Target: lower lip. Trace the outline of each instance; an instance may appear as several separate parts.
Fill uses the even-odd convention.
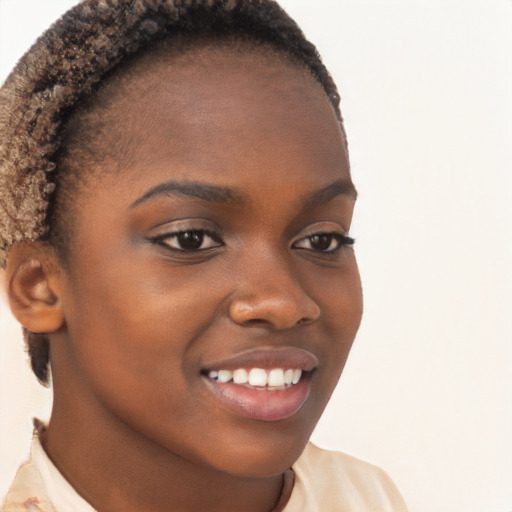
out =
[[[310,391],[309,375],[304,377],[296,384],[285,390],[274,391],[250,389],[233,383],[221,383],[208,378],[209,377],[203,377],[210,388],[223,402],[242,416],[252,419],[267,421],[276,421],[285,419],[290,417],[297,413],[302,407],[308,398]]]

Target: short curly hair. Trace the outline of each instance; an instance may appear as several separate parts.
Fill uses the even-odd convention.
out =
[[[94,96],[95,91],[123,65],[127,65],[137,56],[151,51],[162,42],[170,44],[179,37],[188,40],[224,41],[239,40],[256,46],[264,45],[283,55],[309,72],[321,86],[334,109],[345,137],[339,105],[340,98],[335,84],[314,46],[307,40],[299,27],[274,0],[83,0],[47,30],[21,59],[0,90],[0,266],[4,265],[10,248],[16,243],[48,239],[55,221],[53,211],[59,185],[59,158],[67,141],[63,131],[68,121],[78,112],[78,125],[81,119],[78,107]],[[48,342],[43,335],[37,338],[25,332],[33,369],[40,381],[46,382],[49,355]]]

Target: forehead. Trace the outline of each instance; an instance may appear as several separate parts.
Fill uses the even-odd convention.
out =
[[[100,137],[108,140],[114,154],[124,153],[122,164],[117,166],[123,174],[122,185],[117,174],[107,165],[99,172],[101,187],[113,183],[133,199],[144,193],[146,189],[168,179],[208,182],[248,189],[259,183],[267,187],[293,187],[293,181],[301,181],[301,188],[317,189],[338,179],[350,179],[345,143],[336,115],[322,88],[307,70],[271,50],[240,45],[193,47],[182,54],[159,52],[134,64],[109,83],[100,93],[104,96]]]
[[[304,123],[310,126],[309,132],[316,131],[333,143],[341,143],[341,131],[333,109],[322,88],[308,71],[268,48],[254,48],[242,45],[199,46],[178,55],[158,54],[140,62],[122,77],[121,88],[123,92],[111,106],[116,125],[111,127],[123,140],[138,142],[130,148],[136,153],[148,144],[153,145],[158,143],[172,152],[194,149],[200,136],[204,148],[217,142],[222,137],[241,142],[247,137],[253,137],[253,142],[272,143],[305,138]]]

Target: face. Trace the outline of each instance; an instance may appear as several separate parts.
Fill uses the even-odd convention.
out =
[[[253,52],[239,54],[203,48],[181,58],[148,66],[142,80],[132,78],[125,95],[111,106],[117,117],[109,128],[111,137],[129,148],[129,164],[120,170],[108,165],[80,188],[76,201],[78,213],[66,267],[62,271],[62,303],[65,319],[65,342],[55,349],[67,362],[67,382],[59,382],[59,367],[54,367],[56,394],[60,385],[72,389],[75,400],[94,401],[97,410],[106,411],[112,420],[165,449],[200,465],[237,475],[269,475],[281,473],[298,458],[338,381],[360,322],[362,303],[359,276],[349,234],[355,197],[342,136],[333,110],[321,89],[307,73],[275,57]],[[92,425],[96,418],[83,418]]]

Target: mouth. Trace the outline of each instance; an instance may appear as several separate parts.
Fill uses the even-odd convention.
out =
[[[247,418],[265,421],[277,421],[291,417],[301,409],[307,400],[310,393],[312,375],[318,364],[317,359],[310,353],[301,349],[291,348],[281,349],[261,349],[244,352],[228,359],[210,364],[200,372],[207,386],[223,404],[234,412]]]

